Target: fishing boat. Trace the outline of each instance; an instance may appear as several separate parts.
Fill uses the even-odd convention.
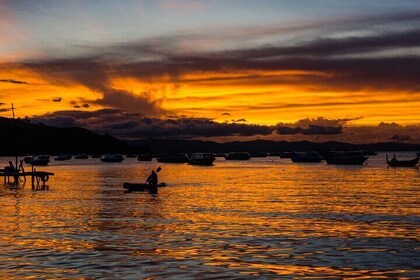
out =
[[[64,161],[68,160],[68,155],[60,155],[56,157],[53,159],[56,161]]]
[[[308,151],[310,152],[294,152],[292,155],[291,160],[295,163],[319,163],[323,159],[317,152],[313,151]]]
[[[140,161],[151,161],[152,159],[152,155],[150,154],[140,154],[137,156],[137,160]]]
[[[368,158],[362,153],[364,152],[336,152],[334,156],[325,159],[328,164],[343,165],[361,165],[365,163]]]
[[[209,153],[195,153],[191,155],[191,156],[188,160],[188,164],[192,165],[209,166],[213,165],[213,163],[215,160],[215,158],[213,154]]]
[[[249,153],[245,152],[233,152],[235,153],[230,153],[227,155],[225,157],[226,160],[249,160],[251,157]]]
[[[73,158],[76,159],[87,159],[90,157],[86,154],[78,154]]]
[[[420,155],[419,153],[417,153],[417,157],[415,159],[409,160],[397,160],[395,154],[391,160],[388,159],[388,155],[386,155],[386,160],[388,165],[392,167],[414,167],[418,164]]]
[[[252,152],[254,153],[250,153],[252,159],[253,158],[264,158],[268,156],[269,155],[265,152]]]
[[[99,159],[103,162],[110,162],[114,163],[121,162],[125,159],[124,158],[121,154],[106,154]]]
[[[187,155],[184,153],[176,153],[172,154],[164,154],[158,157],[157,160],[158,162],[163,163],[187,163],[188,159]]]
[[[32,161],[31,159],[31,164],[35,166],[47,166],[49,164],[50,160],[50,156],[46,155],[36,155],[38,156],[33,156]]]
[[[149,191],[150,188],[153,188],[151,189],[158,187],[158,188],[162,187],[166,187],[166,183],[163,182],[158,184],[155,186],[149,184],[141,183],[129,183],[125,182],[127,183],[123,183],[123,188],[129,191]]]

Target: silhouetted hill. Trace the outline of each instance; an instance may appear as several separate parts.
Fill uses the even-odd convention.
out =
[[[13,120],[8,118],[0,118],[0,155],[15,155],[15,146],[18,155],[34,154],[60,154],[69,153],[73,154],[80,153],[86,153],[91,154],[96,153],[100,154],[105,153],[123,153],[134,152],[134,148],[123,142],[109,135],[98,135],[86,129],[77,127],[67,128],[61,128],[53,127],[37,124],[32,124],[24,120],[15,120],[16,139],[14,136],[13,129]]]
[[[187,153],[198,152],[221,152],[225,153],[238,151],[259,152],[305,151],[312,150],[322,151],[335,150],[363,150],[386,151],[420,151],[420,145],[389,142],[359,145],[339,142],[333,142],[317,143],[305,141],[295,142],[260,140],[253,141],[220,143],[210,141],[163,139],[147,139],[124,142],[108,135],[98,135],[86,129],[77,127],[65,128],[51,127],[39,124],[32,124],[25,120],[15,120],[16,137],[14,137],[12,119],[0,117],[0,155],[15,155],[15,148],[18,155],[35,154],[63,154],[68,153],[72,154],[81,153],[95,154],[114,153],[138,153],[152,150],[156,153],[167,152],[183,152]]]
[[[147,146],[156,152],[183,152],[187,153],[198,152],[219,152],[221,153],[247,151],[245,152],[273,152],[296,151],[309,151],[313,150],[322,151],[339,150],[343,151],[360,150],[387,151],[415,151],[420,150],[420,144],[410,144],[390,142],[367,144],[353,144],[338,142],[330,142],[318,143],[306,141],[293,142],[281,141],[258,140],[254,141],[219,143],[210,141],[188,140],[156,139],[145,139],[143,140],[128,141],[130,145],[138,147]]]

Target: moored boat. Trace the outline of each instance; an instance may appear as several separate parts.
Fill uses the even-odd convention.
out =
[[[152,159],[152,154],[140,154],[137,156],[137,160],[140,161],[151,161]]]
[[[188,159],[187,155],[183,153],[176,153],[172,154],[164,154],[158,157],[157,160],[158,162],[163,163],[187,163]]]
[[[56,157],[53,159],[56,161],[64,161],[68,160],[68,156],[66,155],[60,155]]]
[[[232,152],[234,153],[230,153],[227,155],[225,157],[226,160],[249,160],[251,157],[249,153],[245,152]]]
[[[313,151],[308,151],[310,152],[294,152],[291,157],[291,160],[296,163],[317,163],[321,162],[322,158],[317,152]]]
[[[87,159],[90,157],[86,154],[76,154],[78,155],[74,156],[74,159]]]
[[[269,155],[265,152],[252,152],[254,153],[250,153],[252,159],[253,158],[264,158],[268,156]]]
[[[115,163],[117,162],[121,162],[125,159],[124,158],[121,154],[106,154],[99,159],[103,162],[111,162]]]
[[[188,160],[188,164],[192,165],[211,166],[215,160],[215,158],[213,154],[209,153],[195,153],[191,155],[191,156]]]
[[[280,158],[291,158],[293,154],[293,152],[280,152]]]
[[[35,166],[47,166],[49,164],[50,160],[50,156],[46,155],[36,155],[38,156],[33,156],[32,161],[31,159],[31,164]]]
[[[397,160],[395,155],[394,153],[394,157],[390,160],[388,159],[388,155],[386,155],[386,160],[388,165],[392,167],[414,167],[418,164],[419,160],[420,154],[418,153],[416,158],[411,160]]]
[[[363,152],[336,152],[334,156],[325,159],[328,164],[343,165],[361,165],[365,163],[368,158],[368,157],[364,156]]]

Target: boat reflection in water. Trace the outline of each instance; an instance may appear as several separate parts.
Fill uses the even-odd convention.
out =
[[[352,152],[347,151],[345,152],[336,152],[333,156],[326,158],[326,162],[329,164],[344,165],[361,165],[365,163],[368,158],[368,157],[365,156],[363,152],[352,151]]]
[[[392,167],[414,167],[418,164],[420,155],[418,152],[416,159],[406,160],[397,160],[395,154],[391,160],[388,159],[388,155],[386,155],[386,160],[388,165]]]
[[[157,162],[140,164],[135,160],[125,160],[123,164],[97,164],[99,160],[74,161],[69,165],[49,167],[56,175],[48,181],[51,191],[33,192],[27,185],[21,189],[0,188],[1,217],[0,222],[0,279],[99,279],[295,279],[415,279],[418,274],[419,253],[418,224],[419,171],[410,168],[386,169],[385,154],[381,153],[362,168],[351,166],[332,167],[325,164],[297,164],[277,158],[257,158],[247,161],[228,161],[217,159],[216,166],[205,168],[183,164],[164,164],[158,180],[167,183],[168,187],[159,188],[159,195],[149,195],[140,184],[122,186],[124,182],[144,183],[151,170],[157,167]],[[6,166],[11,158],[0,158],[0,166]],[[409,154],[398,153],[396,158],[410,158]]]
[[[213,165],[213,163],[215,160],[215,158],[213,154],[209,153],[194,153],[188,160],[188,164],[192,165],[209,166]]]

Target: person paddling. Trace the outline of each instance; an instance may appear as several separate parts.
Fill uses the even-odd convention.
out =
[[[148,187],[149,193],[156,194],[157,194],[158,190],[158,186],[157,188],[158,182],[158,178],[157,174],[161,169],[159,166],[156,171],[152,170],[151,174],[149,176],[146,181],[146,184],[148,184]]]

